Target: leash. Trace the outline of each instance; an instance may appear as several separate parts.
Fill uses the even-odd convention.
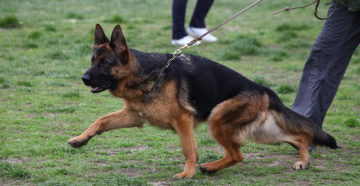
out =
[[[164,72],[170,65],[174,59],[182,53],[185,49],[189,48],[199,41],[205,36],[210,33],[216,30],[222,26],[248,10],[253,7],[260,3],[263,0],[256,0],[256,1],[240,11],[235,14],[221,23],[207,31],[207,32],[196,38],[191,41],[183,46],[179,48],[172,53],[172,57],[168,60],[165,66],[161,68],[161,69],[155,80],[155,85],[157,84],[156,83]],[[333,12],[328,15],[328,16],[324,18],[320,17],[317,15],[318,11],[318,7],[320,3],[320,0],[315,0],[311,3],[303,6],[297,7],[292,8],[286,7],[282,10],[274,13],[275,15],[285,11],[288,11],[293,9],[304,8],[312,5],[316,3],[315,7],[314,14],[316,18],[321,20],[325,20],[332,16],[336,10],[338,4],[338,0],[336,0],[335,8],[334,8]],[[152,89],[155,87],[154,85]]]
[[[323,17],[318,16],[318,9],[320,2],[320,0],[314,0],[314,1],[310,3],[303,6],[294,7],[292,8],[286,7],[282,10],[275,12],[274,15],[281,13],[285,11],[289,11],[294,9],[305,8],[312,5],[316,3],[314,11],[314,15],[317,19],[321,20],[325,20],[331,17],[335,12],[338,5],[338,0],[334,1],[336,2],[335,5],[334,9],[328,16],[323,18]]]
[[[338,0],[336,0],[335,6],[333,11],[326,17],[324,18],[320,17],[317,15],[318,11],[318,7],[320,3],[320,0],[316,0],[317,2],[315,6],[314,14],[317,19],[321,20],[325,20],[331,17],[335,12],[338,5]]]
[[[176,50],[172,53],[172,57],[167,61],[166,65],[162,68],[155,81],[155,84],[159,78],[170,65],[173,60],[183,52],[183,50],[190,47],[198,41],[202,40],[203,37],[219,28],[225,24],[232,20],[241,14],[245,12],[256,5],[262,1],[263,0],[256,0],[256,1],[247,7],[238,12],[232,16],[216,26],[209,30],[207,32],[191,41],[183,46]]]

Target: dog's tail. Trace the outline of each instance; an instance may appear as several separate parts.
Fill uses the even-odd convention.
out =
[[[294,132],[302,132],[306,134],[308,136],[310,144],[315,145],[325,146],[329,147],[333,149],[339,148],[335,139],[331,135],[326,132],[318,125],[301,115],[285,107],[284,108],[285,111],[283,115],[285,121],[288,121],[286,122],[287,128],[288,128]]]
[[[309,140],[309,144],[314,145],[326,146],[333,149],[340,148],[337,144],[336,140],[331,135],[327,133],[318,125],[311,121],[305,117],[291,110],[284,105],[282,103],[280,99],[275,93],[270,90],[272,92],[267,92],[269,96],[270,100],[270,108],[275,110],[278,114],[280,122],[278,121],[285,129],[291,133],[300,134],[305,134]]]

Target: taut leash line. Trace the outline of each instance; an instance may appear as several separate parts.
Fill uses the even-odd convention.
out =
[[[156,79],[157,82],[157,80],[162,74],[170,65],[173,60],[182,53],[184,49],[188,48],[195,44],[198,41],[202,40],[203,37],[219,28],[225,24],[232,20],[241,14],[245,12],[251,8],[255,6],[263,0],[256,0],[256,1],[224,21],[216,26],[212,28],[202,35],[191,41],[185,45],[181,47],[172,53],[172,57],[168,60],[166,64],[161,70],[159,74]],[[287,7],[280,11],[274,13],[274,14],[278,14],[284,11],[288,11],[293,9],[304,8],[308,6],[312,5],[316,3],[315,8],[314,14],[317,19],[323,20],[327,19],[333,15],[336,9],[338,2],[338,0],[336,0],[336,2],[334,10],[331,14],[324,18],[320,17],[317,15],[318,11],[318,7],[320,3],[320,0],[314,0],[313,2],[304,6],[292,8]]]
[[[274,15],[281,13],[285,11],[289,11],[294,9],[305,8],[312,5],[316,3],[314,11],[314,15],[317,19],[321,20],[325,20],[331,17],[335,12],[338,5],[338,1],[340,0],[336,0],[335,6],[333,11],[326,17],[322,17],[318,16],[318,9],[320,2],[320,0],[314,0],[313,2],[305,5],[296,7],[291,7],[293,8],[286,7],[283,9],[274,13]]]
[[[198,41],[202,40],[203,37],[219,28],[220,27],[232,20],[241,14],[245,12],[256,5],[262,1],[263,0],[256,0],[255,2],[238,12],[232,16],[216,26],[212,28],[208,31],[199,37],[191,41],[185,45],[181,47],[172,53],[172,57],[168,60],[166,64],[161,70],[155,82],[157,81],[157,80],[162,74],[170,65],[173,60],[183,52],[183,50],[190,47]]]

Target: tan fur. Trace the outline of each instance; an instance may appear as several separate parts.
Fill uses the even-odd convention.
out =
[[[180,90],[178,90],[179,94],[178,99],[180,105],[186,110],[194,114],[196,114],[196,111],[188,101],[189,100],[188,93],[189,93],[188,90],[188,86],[186,82],[181,82]]]
[[[106,45],[105,43],[103,44],[94,44],[93,46],[93,50],[97,48],[100,48]]]
[[[143,123],[143,121],[139,116],[137,112],[130,108],[129,108],[126,103],[124,107],[122,110],[112,113],[106,115],[98,119],[86,130],[80,135],[69,140],[69,142],[74,143],[79,143],[81,147],[82,143],[86,144],[88,140],[89,140],[94,136],[97,134],[101,134],[103,132],[114,129],[121,128],[136,127],[140,127]]]
[[[176,131],[179,135],[186,161],[184,169],[184,172],[178,174],[173,177],[178,178],[191,178],[195,175],[196,159],[196,142],[193,133],[193,129],[197,123],[192,112],[185,109],[181,106],[177,100],[178,90],[175,81],[171,81],[164,84],[161,93],[158,95],[158,99],[155,99],[148,103],[144,103],[139,97],[135,97],[134,95],[142,96],[141,91],[135,89],[129,88],[124,84],[119,85],[117,90],[111,92],[113,95],[124,98],[125,105],[125,110],[133,115],[131,118],[137,121],[136,123],[131,126],[141,126],[144,121],[148,121],[152,125],[165,129],[171,129]],[[111,116],[113,117],[105,116],[96,121],[89,129],[79,136],[70,140],[87,140],[94,135],[110,129],[120,128],[126,126],[130,126],[127,122],[120,122],[124,117],[115,118],[115,113]]]
[[[295,170],[308,169],[310,160],[308,149],[308,142],[309,138],[305,135],[301,134],[299,134],[291,137],[293,138],[288,141],[288,142],[295,145],[298,148],[300,156],[300,161],[296,162],[295,163],[293,167]]]
[[[311,130],[304,127],[302,128],[290,127],[291,125],[286,124],[286,122],[282,116],[278,113],[274,111],[272,111],[272,114],[280,127],[286,131],[286,133],[297,134],[301,133],[306,135],[310,143],[311,141],[312,143],[313,135],[314,135]]]
[[[174,80],[166,80],[160,84],[159,88],[154,89],[155,81],[147,81],[151,75],[137,76],[136,71],[139,67],[135,58],[127,49],[125,39],[122,34],[119,25],[113,31],[114,37],[118,42],[113,49],[109,46],[109,42],[101,44],[95,43],[94,49],[105,46],[107,50],[113,50],[119,55],[125,53],[126,58],[121,58],[128,60],[125,66],[118,58],[118,64],[111,69],[111,74],[118,82],[116,89],[109,89],[111,94],[124,100],[124,109],[104,116],[95,121],[91,126],[80,135],[69,140],[68,143],[74,147],[79,147],[87,143],[92,137],[105,131],[119,128],[132,127],[140,127],[146,122],[163,129],[168,129],[175,130],[179,136],[186,161],[183,172],[175,175],[174,178],[191,178],[194,176],[197,159],[196,148],[196,144],[193,132],[198,123],[195,118],[196,111],[189,101],[189,94],[186,82],[178,82]],[[245,92],[220,103],[213,108],[208,119],[209,129],[217,142],[225,148],[225,155],[222,159],[200,165],[200,169],[204,172],[214,172],[235,164],[241,162],[244,158],[239,148],[245,143],[246,139],[252,140],[259,143],[271,144],[283,141],[291,143],[299,149],[300,155],[300,160],[294,164],[294,169],[304,169],[308,167],[309,163],[309,155],[307,150],[308,140],[312,138],[312,132],[305,129],[297,129],[288,124],[281,114],[274,110],[269,110],[269,96],[258,92]],[[98,24],[96,28],[98,36],[95,36],[95,41],[107,40],[100,26]],[[96,59],[102,56],[97,54],[93,54]],[[188,66],[191,68],[190,64],[183,64]],[[183,58],[187,56],[178,56]]]
[[[136,62],[133,56],[134,55],[129,55],[128,64],[124,65],[121,63],[119,59],[118,60],[118,65],[114,67],[112,67],[111,73],[113,77],[116,77],[116,79],[120,80],[124,78],[125,77],[130,77],[135,79],[133,73],[135,69],[136,69],[138,64]],[[109,47],[109,45],[105,45],[108,47]]]
[[[196,148],[196,142],[194,137],[193,130],[195,124],[194,118],[192,114],[182,113],[184,114],[181,114],[177,117],[173,118],[172,123],[172,124],[179,136],[181,143],[184,155],[186,160],[183,172],[175,175],[174,177],[175,179],[182,178],[191,178],[195,175],[195,171],[197,159]]]
[[[224,158],[213,162],[201,164],[199,168],[206,172],[214,172],[222,169],[242,161],[243,157],[240,151],[240,146],[244,145],[244,140],[241,136],[239,139],[239,134],[243,129],[248,128],[247,124],[257,120],[258,116],[260,112],[264,112],[267,108],[268,104],[268,100],[267,96],[263,97],[254,96],[249,93],[245,93],[236,97],[223,102],[216,106],[213,110],[209,118],[210,129],[215,139],[219,144],[223,146],[226,152]],[[226,121],[228,116],[232,120]]]
[[[283,119],[280,120],[277,112],[268,109],[269,105],[269,99],[267,95],[262,96],[245,93],[232,99],[223,102],[214,108],[209,119],[210,129],[216,141],[223,146],[226,152],[224,158],[213,162],[201,164],[200,169],[204,172],[214,172],[222,169],[242,161],[243,157],[239,149],[245,143],[246,139],[265,144],[272,144],[280,142],[288,142],[293,144],[299,149],[300,155],[300,161],[295,163],[294,168],[297,169],[304,169],[308,167],[309,163],[309,157],[307,149],[307,145],[308,137],[305,135],[295,135],[287,129],[288,124],[285,124]],[[231,116],[236,113],[236,109],[239,109],[238,117],[226,122],[226,116]]]
[[[155,99],[148,103],[144,103],[141,99],[133,99],[129,100],[125,99],[132,108],[138,112],[141,112],[143,116],[150,124],[166,129],[173,129],[172,122],[177,117],[183,113],[187,113],[187,111],[181,108],[178,102],[176,97],[177,93],[176,85],[174,81],[164,84],[161,94],[157,95],[159,99]]]

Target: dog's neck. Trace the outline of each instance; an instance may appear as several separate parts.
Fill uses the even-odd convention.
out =
[[[127,76],[117,82],[117,85],[115,89],[109,89],[110,93],[114,96],[130,100],[138,99],[136,100],[146,100],[148,96],[153,96],[155,92],[159,92],[157,91],[161,86],[162,78],[158,78],[159,72],[163,64],[161,63],[156,63],[156,59],[152,58],[158,58],[166,55],[154,54],[150,54],[131,49],[130,57],[131,73]]]

